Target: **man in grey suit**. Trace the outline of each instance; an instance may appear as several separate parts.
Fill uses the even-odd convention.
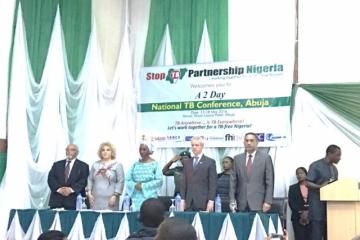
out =
[[[266,153],[257,150],[258,141],[255,133],[250,132],[245,134],[244,141],[245,152],[234,157],[234,170],[230,177],[230,188],[229,192],[230,202],[230,207],[233,211],[237,210],[242,211],[259,211],[266,212],[270,210],[272,202],[274,185],[274,171],[271,157]]]
[[[216,169],[215,160],[204,155],[202,152],[204,145],[203,139],[200,137],[194,136],[191,141],[192,151],[192,156],[191,160],[184,162],[183,177],[180,191],[182,200],[181,208],[190,211],[213,211],[214,207],[214,202],[216,193],[217,179],[217,174]]]

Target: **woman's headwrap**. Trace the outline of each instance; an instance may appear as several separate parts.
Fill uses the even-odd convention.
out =
[[[142,144],[147,146],[149,150],[150,154],[152,154],[154,150],[154,147],[152,143],[147,139],[146,139],[145,135],[142,135],[141,139],[139,143],[139,146],[142,145]]]

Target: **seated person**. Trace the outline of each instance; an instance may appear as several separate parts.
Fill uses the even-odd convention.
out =
[[[172,217],[165,219],[160,225],[157,234],[155,237],[155,240],[196,240],[197,238],[196,232],[193,226],[186,222],[182,219],[176,217]]]
[[[183,174],[183,169],[184,161],[191,159],[191,155],[190,152],[186,151],[182,151],[179,155],[174,156],[163,168],[162,171],[165,176],[174,176],[174,180],[175,186],[174,196],[176,196],[177,193],[180,193],[180,185],[182,180]],[[173,168],[169,169],[172,164],[177,162],[179,159],[182,165],[183,166],[177,166]]]
[[[272,234],[269,236],[264,239],[266,240],[270,240],[274,239],[281,240],[285,240],[289,239],[287,237],[287,233],[286,229],[282,230],[284,231],[284,234],[283,235],[279,234]]]
[[[159,199],[153,198],[149,198],[142,203],[140,210],[139,218],[138,220],[142,223],[143,227],[139,230],[138,231],[131,234],[130,235],[127,239],[129,240],[146,239],[152,239],[156,235],[158,226],[159,226],[164,219],[165,214],[166,210],[164,205]]]
[[[360,235],[358,235],[353,238],[351,239],[354,240],[360,240]]]
[[[55,230],[49,230],[49,231],[42,233],[38,238],[38,240],[66,240],[67,238],[65,234],[63,232]]]
[[[217,187],[217,195],[218,193],[221,199],[221,204],[222,212],[230,212],[229,190],[230,180],[230,175],[232,170],[233,162],[233,158],[227,156],[222,160],[222,164],[223,172],[218,174]]]

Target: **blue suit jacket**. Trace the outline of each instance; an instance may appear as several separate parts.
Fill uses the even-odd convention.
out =
[[[183,177],[181,187],[181,197],[185,200],[187,209],[194,210],[206,210],[207,204],[209,200],[215,201],[217,182],[217,174],[216,169],[215,160],[204,155],[203,155],[198,164],[194,170],[193,163],[193,159],[187,160],[184,164]]]
[[[48,184],[51,190],[49,205],[51,208],[55,208],[76,209],[76,197],[79,192],[85,197],[85,188],[87,184],[87,180],[89,173],[89,166],[84,162],[76,159],[71,170],[68,180],[65,183],[64,175],[66,160],[61,160],[54,163],[48,175]],[[61,187],[71,187],[75,192],[66,197],[63,196],[56,191]]]

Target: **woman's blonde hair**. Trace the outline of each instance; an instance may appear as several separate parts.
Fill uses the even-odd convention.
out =
[[[110,148],[111,152],[111,159],[115,159],[116,157],[116,149],[114,145],[112,143],[108,142],[104,142],[100,144],[99,148],[97,153],[100,159],[102,158],[101,155],[101,150],[106,146]]]

